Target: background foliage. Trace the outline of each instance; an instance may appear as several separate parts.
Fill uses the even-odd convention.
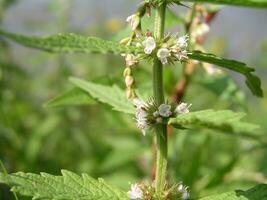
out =
[[[9,172],[24,171],[37,173],[43,171],[54,174],[60,174],[60,169],[64,168],[78,173],[85,172],[95,177],[102,177],[108,182],[127,190],[129,186],[128,182],[134,182],[141,179],[150,179],[152,160],[151,157],[152,137],[144,138],[134,125],[132,117],[112,110],[106,104],[98,104],[87,94],[80,91],[67,81],[70,76],[77,76],[98,83],[109,85],[116,84],[119,88],[124,88],[122,74],[124,64],[123,59],[110,55],[106,56],[96,55],[52,55],[47,53],[24,49],[0,39],[0,158]],[[267,150],[256,141],[220,134],[215,134],[210,130],[186,130],[178,133],[174,131],[170,143],[170,171],[169,176],[176,181],[183,180],[185,184],[189,186],[193,195],[201,196],[219,191],[223,192],[237,188],[245,189],[260,183],[267,181]],[[215,108],[249,112],[246,120],[261,125],[263,132],[267,129],[267,98],[256,99],[243,86],[239,77],[222,75],[211,77],[198,67],[199,74],[193,77],[191,85],[186,95],[186,101],[193,104],[192,110]],[[99,19],[98,25],[83,29],[70,26],[69,20],[72,1],[50,1],[42,8],[56,17],[52,27],[46,27],[46,22],[24,25],[31,30],[42,29],[46,32],[79,32],[85,35],[96,35],[115,41],[127,32],[124,28],[124,22],[117,19]],[[247,57],[245,61],[257,67],[258,74],[263,81],[263,89],[266,95],[267,59],[266,61],[267,45],[262,41],[261,54],[256,58]],[[140,91],[149,91],[151,87],[150,69],[144,64],[135,72]],[[165,87],[170,94],[181,74],[179,66],[168,68],[165,72]],[[55,107],[59,101],[50,102],[47,107],[48,100],[70,89],[74,98],[64,102],[65,106],[71,104],[79,99],[81,105],[74,107]],[[227,54],[223,38],[218,38],[210,41],[207,45],[222,55]],[[11,9],[19,2],[2,0],[0,12],[4,24],[5,10]],[[4,186],[0,186],[0,199],[13,199],[12,195]],[[180,18],[170,14],[168,18],[168,27],[174,29],[173,21],[177,22]]]

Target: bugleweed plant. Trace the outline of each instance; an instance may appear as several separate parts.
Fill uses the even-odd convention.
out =
[[[188,102],[183,102],[183,98],[193,74],[198,72],[195,68],[202,67],[211,75],[223,72],[218,67],[236,72],[243,75],[246,79],[246,84],[253,94],[258,97],[262,97],[261,81],[254,73],[254,69],[241,62],[227,59],[206,52],[203,46],[205,40],[205,36],[209,30],[209,24],[217,13],[219,7],[202,4],[206,2],[210,3],[236,5],[252,7],[267,7],[267,0],[189,0],[181,2],[177,0],[144,0],[139,6],[136,12],[127,18],[131,31],[128,37],[124,38],[118,43],[94,37],[87,37],[74,34],[62,34],[46,37],[34,37],[21,35],[0,30],[0,35],[26,46],[43,50],[54,53],[100,53],[104,54],[111,53],[125,57],[125,68],[123,74],[126,88],[125,92],[115,85],[107,86],[75,78],[69,79],[79,90],[73,90],[53,100],[49,104],[53,105],[63,103],[71,98],[75,98],[75,104],[83,103],[87,101],[84,91],[100,102],[109,104],[114,110],[132,115],[137,126],[144,136],[150,135],[155,138],[156,156],[153,178],[150,182],[133,182],[129,191],[123,191],[119,188],[109,185],[102,179],[95,180],[86,174],[79,175],[66,170],[62,170],[62,176],[56,176],[46,173],[36,174],[19,172],[14,174],[0,173],[0,183],[4,183],[12,187],[12,191],[16,194],[33,197],[33,199],[54,200],[124,200],[128,199],[151,200],[183,200],[190,199],[213,200],[262,200],[267,199],[267,185],[262,184],[246,191],[237,190],[205,197],[190,197],[190,188],[183,184],[183,180],[176,183],[168,175],[168,142],[171,138],[173,128],[180,130],[206,128],[225,133],[244,137],[258,142],[261,147],[267,145],[262,136],[255,133],[259,131],[257,125],[240,121],[246,114],[234,112],[230,110],[203,110],[192,112],[193,105]],[[170,7],[176,4],[188,10],[189,14],[181,19],[184,26],[184,32],[174,33],[166,33],[165,29],[166,15]],[[138,70],[139,62],[144,62],[152,68],[153,96],[145,97],[135,82],[134,70]],[[166,67],[183,67],[183,75],[171,97],[166,98],[163,83],[163,72]],[[143,22],[150,17],[154,22],[154,30],[149,30],[150,24]]]

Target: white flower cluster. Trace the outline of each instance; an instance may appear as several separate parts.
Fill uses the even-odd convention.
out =
[[[188,200],[190,196],[189,192],[188,191],[188,187],[183,185],[181,182],[178,187],[178,191],[181,195],[181,199],[184,200]]]
[[[131,190],[127,193],[130,199],[133,200],[142,200],[143,198],[143,192],[141,188],[140,188],[138,184],[132,184],[131,186]]]
[[[133,104],[134,104],[136,108],[136,112],[135,117],[137,123],[137,127],[141,130],[144,136],[145,136],[146,132],[147,128],[148,130],[147,116],[147,112],[145,110],[145,105],[146,105],[144,101],[140,100],[139,98],[135,98],[134,100],[133,98]]]
[[[157,56],[161,63],[165,65],[166,64],[169,62],[169,58],[173,56],[175,60],[182,61],[188,58],[187,55],[188,53],[186,49],[188,45],[189,36],[187,35],[180,37],[175,39],[175,40],[171,46],[166,45],[168,44],[163,44],[164,47],[161,48],[157,50]],[[149,55],[156,49],[156,45],[157,45],[155,40],[152,36],[148,36],[142,43],[144,47],[144,50],[145,54]]]
[[[192,104],[183,103],[183,102],[176,106],[175,110],[171,105],[167,104],[162,104],[158,107],[156,111],[152,113],[149,113],[148,110],[149,106],[153,106],[153,103],[147,103],[147,104],[142,100],[138,98],[134,98],[133,100],[133,104],[134,104],[136,108],[136,112],[135,117],[137,123],[137,127],[141,130],[144,136],[145,136],[146,132],[151,124],[156,123],[161,123],[163,119],[163,118],[167,118],[173,116],[171,115],[176,115],[189,113],[189,108],[190,108]],[[150,121],[151,117],[153,122]]]

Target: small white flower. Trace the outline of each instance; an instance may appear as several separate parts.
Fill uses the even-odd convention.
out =
[[[199,25],[198,25],[192,33],[191,33],[193,38],[195,38],[203,36],[207,34],[210,30],[210,28],[208,24],[207,23],[203,23]]]
[[[139,186],[137,185],[139,184],[132,184],[131,186],[131,190],[127,193],[130,199],[133,200],[137,199],[141,200],[143,197],[143,192]]]
[[[171,55],[170,51],[166,48],[162,48],[158,50],[157,55],[157,56],[160,60],[162,64],[167,64],[168,62],[168,57],[172,56]]]
[[[168,117],[172,115],[171,109],[171,105],[165,104],[161,104],[158,109],[159,115],[163,117]]]
[[[137,125],[137,126],[142,132],[144,136],[146,135],[146,131],[148,128],[147,119],[147,115],[146,111],[141,108],[136,110],[136,116],[135,114]]]
[[[182,103],[184,102],[181,103],[176,107],[175,112],[177,114],[185,114],[190,112],[189,109],[192,105],[193,104]]]
[[[139,15],[135,14],[132,15],[128,17],[127,16],[126,23],[127,21],[130,25],[132,29],[132,30],[136,30],[136,29],[138,26],[140,22],[140,18]]]
[[[180,61],[186,59],[188,59],[188,55],[187,57],[188,54],[187,50],[182,50],[177,52],[173,55]]]
[[[223,72],[219,69],[218,69],[212,65],[208,63],[202,63],[203,67],[208,74],[211,75],[217,75],[222,73]]]
[[[138,109],[139,108],[144,108],[146,104],[145,103],[144,101],[139,98],[134,98],[133,101],[134,106]]]
[[[134,106],[135,104],[136,110],[135,118],[136,120],[137,126],[142,132],[145,137],[146,131],[148,129],[147,118],[147,114],[145,110],[144,109],[146,105],[146,103],[142,100],[138,98],[134,98],[133,101]]]
[[[183,185],[184,184],[180,184],[178,187],[178,192],[182,194],[181,195],[182,200],[188,200],[190,196],[189,192],[188,191],[188,187]]]
[[[184,36],[178,38],[178,39],[175,45],[176,46],[182,49],[186,48],[188,45],[189,36],[188,35],[184,35]]]
[[[142,43],[145,48],[144,49],[145,54],[150,55],[156,47],[156,43],[155,39],[151,36],[150,36],[146,38]]]
[[[127,54],[125,59],[126,63],[127,66],[131,66],[136,64],[137,62],[137,61],[136,57],[132,54]]]

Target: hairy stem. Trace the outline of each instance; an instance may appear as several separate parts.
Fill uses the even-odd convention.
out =
[[[159,125],[156,129],[157,154],[156,165],[156,174],[155,181],[156,193],[160,196],[164,188],[165,180],[166,180],[167,158],[167,147],[168,149],[167,140],[167,126],[165,125]],[[164,101],[163,78],[163,73],[162,64],[157,57],[154,58],[153,75],[153,86],[154,98],[157,105],[161,105]],[[157,40],[161,40],[164,36],[165,15],[166,9],[166,4],[164,3],[156,10],[155,27],[154,34],[157,39]]]

